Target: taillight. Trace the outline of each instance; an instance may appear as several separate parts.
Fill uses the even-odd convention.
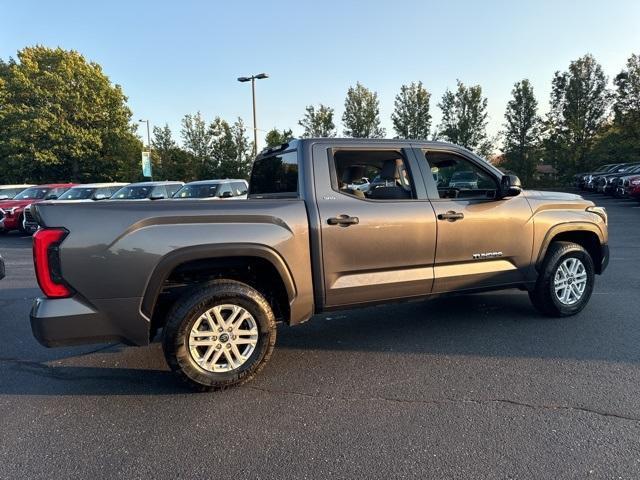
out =
[[[59,250],[59,246],[69,232],[65,229],[61,228],[44,228],[37,231],[33,237],[33,253],[35,270],[38,283],[41,289],[46,296],[52,298],[65,298],[71,296],[73,292],[69,286],[63,281],[60,271]]]

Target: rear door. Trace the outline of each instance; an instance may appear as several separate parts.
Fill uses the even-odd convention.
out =
[[[531,264],[533,236],[533,223],[531,207],[523,195],[500,199],[496,198],[500,179],[497,173],[483,161],[464,152],[442,147],[415,150],[421,166],[425,170],[427,187],[437,218],[437,241],[434,276],[434,293],[489,287],[523,282]]]
[[[371,143],[350,143],[348,148],[329,148],[325,145],[315,145],[313,151],[313,171],[315,179],[317,204],[320,220],[325,306],[336,307],[378,301],[427,295],[432,290],[436,234],[436,223],[433,209],[427,198],[423,180],[414,157],[400,145],[371,148]],[[389,167],[393,161],[397,168],[397,178],[384,183],[386,190],[375,195],[352,188],[354,181],[366,176],[372,178],[380,175],[385,161]]]

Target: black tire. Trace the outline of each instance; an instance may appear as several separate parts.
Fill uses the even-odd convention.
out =
[[[241,282],[230,280],[216,280],[198,288],[180,299],[173,305],[167,315],[167,320],[163,333],[163,349],[167,363],[174,372],[193,389],[200,391],[218,390],[241,384],[249,380],[262,369],[271,356],[276,340],[276,326],[274,314],[269,304],[263,296],[253,288]],[[254,318],[258,331],[258,338],[255,347],[244,363],[237,368],[226,372],[213,372],[205,369],[196,362],[188,345],[191,329],[200,316],[213,307],[225,304],[233,304],[243,308]]]
[[[571,242],[557,241],[552,243],[549,247],[542,265],[534,290],[529,292],[530,299],[534,307],[543,314],[555,317],[564,317],[577,314],[585,307],[589,300],[593,290],[595,277],[593,260],[587,251],[580,245]],[[576,258],[583,264],[586,275],[586,284],[581,297],[575,303],[568,305],[562,302],[556,294],[554,283],[556,273],[562,264],[569,258]]]

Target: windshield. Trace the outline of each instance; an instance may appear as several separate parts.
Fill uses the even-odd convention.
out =
[[[16,196],[15,195],[14,200],[25,200],[44,199],[47,194],[51,189],[49,188],[30,188],[25,190]]]
[[[218,189],[218,184],[214,183],[209,184],[202,184],[186,185],[181,188],[172,198],[207,198],[216,197]]]
[[[150,194],[154,186],[126,186],[117,191],[110,199],[146,199]]]
[[[59,200],[77,200],[90,199],[97,188],[73,188],[63,193],[59,198]]]
[[[452,177],[452,180],[471,181],[476,180],[476,176],[474,172],[468,171],[463,171],[461,172],[455,172]]]
[[[3,189],[0,189],[0,199],[12,199],[18,194],[24,190],[26,190],[23,188],[7,188]]]

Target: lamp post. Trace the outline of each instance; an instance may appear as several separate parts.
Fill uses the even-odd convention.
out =
[[[255,79],[265,79],[269,77],[269,75],[265,73],[260,73],[260,74],[249,76],[251,77],[239,77],[236,79],[240,82],[246,82],[251,81],[252,87],[252,95],[253,117],[254,145],[254,156],[257,155],[257,133],[256,112],[255,89]]]
[[[147,143],[149,154],[149,162],[151,162],[151,152],[152,146],[151,148],[150,133],[150,123],[148,119],[147,120],[139,119],[139,123],[146,123],[147,135]],[[153,181],[153,176],[151,173],[150,180]]]

